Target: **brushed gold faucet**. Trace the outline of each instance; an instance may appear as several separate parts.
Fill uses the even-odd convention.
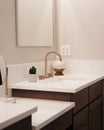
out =
[[[48,55],[52,53],[56,54],[59,58],[60,61],[62,61],[62,58],[60,54],[55,51],[51,51],[47,53],[45,57],[45,78],[46,78],[50,77],[48,73],[48,64],[47,59]]]

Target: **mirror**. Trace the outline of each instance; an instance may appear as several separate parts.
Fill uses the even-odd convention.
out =
[[[0,53],[0,67],[1,75],[1,79],[0,80],[2,80],[2,84],[0,84],[0,102],[1,100],[1,96],[2,98],[5,94],[5,87],[3,86],[5,86],[6,72],[6,66],[4,58]]]
[[[5,61],[2,55],[0,53],[0,68],[2,80],[3,85],[4,84],[6,76],[6,66]]]
[[[20,46],[53,46],[53,20],[54,22],[53,15],[53,10],[54,0],[16,0],[16,19],[17,41],[17,45]]]

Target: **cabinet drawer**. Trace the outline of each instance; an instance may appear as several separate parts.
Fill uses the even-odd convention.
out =
[[[73,110],[73,113],[75,113],[84,107],[88,104],[88,88],[86,88],[76,93],[74,93],[70,94],[71,101],[75,102],[75,106]]]
[[[99,81],[94,84],[90,86],[89,87],[89,103],[96,99],[98,97],[102,95],[103,93],[103,80],[102,80],[100,81]]]
[[[67,93],[54,92],[42,91],[31,90],[17,89],[12,89],[12,96],[19,97],[33,98],[44,99],[54,100],[65,101],[70,101],[70,95],[71,94]]]

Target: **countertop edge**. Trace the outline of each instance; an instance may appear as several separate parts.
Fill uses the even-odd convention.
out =
[[[70,88],[65,89],[64,87],[59,89],[59,88],[52,89],[52,87],[45,88],[43,87],[44,88],[40,87],[33,87],[35,88],[27,87],[23,87],[22,85],[12,84],[10,86],[11,89],[15,89],[26,90],[31,90],[36,91],[34,90],[38,91],[42,91],[53,92],[57,92],[70,93],[75,93],[93,84],[99,81],[104,79],[104,76],[97,76],[99,77],[95,77],[95,79],[92,79],[84,83],[76,88],[71,89],[73,88],[70,89]]]
[[[16,116],[15,117],[4,122],[0,123],[0,129],[3,129],[9,126],[10,125],[12,125],[14,123],[18,122],[18,121],[23,119],[24,118],[28,117],[29,115],[33,115],[31,114],[37,111],[37,105],[36,107],[30,108],[31,109],[26,111],[20,115]]]
[[[37,126],[33,126],[35,125],[32,126],[36,129],[34,130],[38,130],[42,128],[51,122],[56,119],[63,114],[72,109],[73,109],[74,106],[75,108],[75,102],[69,102],[71,103],[70,106],[69,106],[55,115],[52,117],[46,120]]]

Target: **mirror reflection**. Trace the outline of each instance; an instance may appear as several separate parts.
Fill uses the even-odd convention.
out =
[[[6,66],[4,58],[0,53],[0,101],[2,96],[3,97],[5,94],[5,87],[6,73]]]
[[[0,81],[2,86],[5,82],[6,74],[6,66],[5,61],[2,55],[0,53]]]
[[[54,4],[53,0],[17,0],[16,3],[16,17],[17,23],[17,42],[18,46],[53,46],[53,4]]]

